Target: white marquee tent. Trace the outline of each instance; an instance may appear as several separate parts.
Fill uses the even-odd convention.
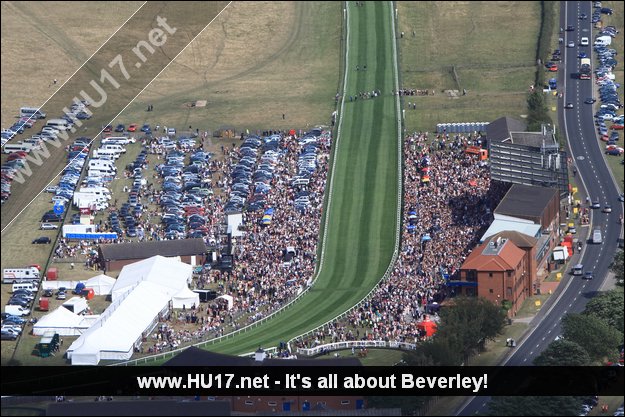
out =
[[[124,266],[112,290],[112,301],[115,302],[120,296],[133,289],[139,282],[148,281],[160,285],[171,297],[184,289],[188,289],[188,285],[191,283],[193,267],[177,260],[160,256],[155,256],[150,258]],[[197,301],[199,304],[199,295]]]
[[[112,290],[113,303],[102,315],[99,320],[71,345],[67,352],[73,365],[97,365],[100,360],[126,360],[131,358],[134,351],[135,344],[157,324],[159,314],[166,312],[170,304],[175,308],[180,308],[184,305],[189,308],[194,304],[199,306],[199,294],[192,292],[188,287],[192,277],[192,266],[173,259],[160,256],[155,256],[145,260],[128,265],[123,268]]]
[[[104,274],[100,274],[87,280],[85,284],[87,288],[93,288],[95,295],[107,295],[111,294],[113,288],[116,282],[116,279],[111,277]]]
[[[167,309],[171,296],[162,291],[162,286],[149,282],[141,282],[135,289],[109,307],[96,323],[79,337],[70,347],[67,353],[73,365],[97,365],[100,360],[126,360],[132,357],[135,343],[143,336],[143,332],[150,332],[157,322],[159,314]]]
[[[82,316],[70,312],[67,308],[60,306],[59,308],[44,316],[33,326],[33,334],[37,336],[41,336],[47,331],[53,331],[57,333],[61,336],[77,336],[81,334],[89,328],[91,321]]]

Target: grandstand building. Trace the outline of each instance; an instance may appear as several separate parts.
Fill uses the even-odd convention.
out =
[[[543,126],[541,132],[527,132],[527,127],[525,123],[508,117],[503,117],[490,123],[486,130],[490,160],[491,174],[492,179],[509,183],[534,186],[557,188],[561,199],[566,197],[569,191],[567,160],[567,153],[561,150],[555,136],[555,128],[550,126]]]

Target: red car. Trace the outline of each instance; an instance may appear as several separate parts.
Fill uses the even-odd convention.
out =
[[[112,125],[108,125],[104,128],[103,132],[106,133],[108,133],[112,132],[113,128]]]
[[[127,129],[128,132],[135,132],[137,129],[137,124],[133,124],[135,123],[131,124],[130,124]]]
[[[611,127],[611,129],[616,130],[624,130],[624,125],[620,124],[613,124]]]
[[[9,155],[7,159],[7,161],[9,161],[17,159],[21,159],[26,158],[27,154],[26,152],[22,151],[17,151],[10,154]]]

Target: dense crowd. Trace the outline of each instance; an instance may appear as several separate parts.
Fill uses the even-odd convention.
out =
[[[482,140],[479,136],[458,136],[451,138],[447,135],[440,134],[430,139],[428,134],[415,133],[405,138],[404,155],[404,215],[400,254],[388,279],[381,283],[373,295],[344,319],[333,323],[324,331],[320,331],[302,342],[300,346],[311,346],[321,343],[363,339],[394,341],[414,343],[424,336],[417,326],[428,308],[446,297],[445,277],[454,277],[471,249],[477,244],[481,235],[492,219],[492,212],[508,187],[499,183],[491,183],[488,169],[479,162],[476,156],[465,153],[465,148]]]
[[[294,199],[300,188],[290,185],[291,180],[298,172],[297,162],[302,146],[293,136],[281,135],[279,155],[271,182],[271,189],[266,195],[266,207],[275,209],[270,225],[261,225],[264,210],[244,213],[244,235],[236,239],[234,269],[230,271],[213,270],[201,279],[204,286],[215,282],[219,287],[219,291],[233,296],[235,313],[245,315],[247,322],[254,322],[283,305],[306,288],[313,276],[316,259],[316,247],[319,231],[331,140],[329,133],[323,133],[319,140],[319,150],[316,170],[306,187],[310,194],[310,206],[303,210],[295,210]],[[224,177],[229,179],[229,171],[241,156],[236,149],[230,153],[229,162],[225,167]],[[286,247],[295,247],[295,253],[290,262],[285,262]],[[229,193],[229,180],[224,191]]]

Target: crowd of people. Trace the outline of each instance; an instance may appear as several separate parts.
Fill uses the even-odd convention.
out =
[[[509,187],[503,184],[491,182],[488,169],[480,164],[476,156],[464,152],[466,147],[477,143],[481,138],[477,135],[451,137],[442,133],[432,137],[427,133],[416,133],[406,137],[404,148],[404,215],[400,253],[390,275],[364,303],[341,320],[333,323],[324,331],[317,332],[305,340],[299,341],[300,346],[310,347],[321,343],[355,340],[381,340],[414,343],[423,338],[425,332],[417,326],[431,306],[442,301],[448,294],[445,284],[446,277],[454,278],[469,252],[478,242],[481,235],[492,219],[492,212]]]
[[[234,314],[244,316],[247,323],[257,321],[270,312],[282,306],[306,288],[314,273],[316,258],[316,248],[319,231],[331,140],[329,132],[324,132],[319,138],[319,152],[317,156],[317,168],[306,186],[311,204],[305,210],[297,210],[293,204],[301,186],[294,186],[290,184],[292,178],[298,174],[298,157],[303,147],[294,136],[281,135],[279,156],[276,163],[270,191],[266,195],[265,207],[274,209],[271,225],[261,225],[264,210],[243,213],[244,234],[236,239],[234,267],[231,271],[214,269],[200,279],[202,285],[218,284],[219,291],[234,296]],[[225,164],[224,178],[229,178],[229,172],[241,156],[235,148],[230,154],[230,163]],[[285,257],[287,247],[296,248],[292,258],[287,264]],[[228,194],[230,184],[227,180],[224,192]]]
[[[491,183],[489,172],[474,155],[465,152],[466,147],[481,144],[482,136],[416,133],[406,137],[404,147],[404,213],[400,254],[390,274],[369,299],[342,319],[300,342],[301,346],[350,340],[383,340],[414,343],[424,336],[418,325],[431,304],[442,301],[448,293],[444,279],[455,276],[466,257],[492,219],[492,211],[507,189],[500,183]],[[243,212],[243,235],[234,239],[234,265],[232,269],[214,269],[205,271],[195,280],[198,288],[215,288],[217,293],[231,295],[234,299],[231,311],[224,304],[215,302],[168,317],[151,336],[153,340],[147,354],[175,348],[183,343],[206,339],[257,321],[284,305],[309,286],[315,270],[317,248],[331,141],[330,132],[323,132],[318,141],[317,168],[306,186],[311,204],[304,210],[297,210],[293,202],[301,188],[290,183],[298,173],[298,157],[303,147],[294,135],[281,134],[278,153],[265,206],[275,209],[270,225],[262,224],[264,210]],[[205,200],[211,244],[218,243],[225,218],[224,208],[232,181],[230,173],[242,155],[236,146],[222,148],[224,157],[209,162],[201,175],[214,179],[212,184],[223,191]],[[139,196],[152,204],[139,221],[145,232],[144,239],[162,239],[164,229],[152,220],[161,214],[157,208],[162,192],[158,186],[142,189]],[[54,255],[59,258],[80,254],[92,257],[94,248],[91,242],[70,243],[61,239]],[[148,151],[159,159],[164,151],[156,142],[148,144]],[[286,247],[295,247],[294,257],[285,263]],[[154,175],[154,182],[157,186],[161,179]]]

